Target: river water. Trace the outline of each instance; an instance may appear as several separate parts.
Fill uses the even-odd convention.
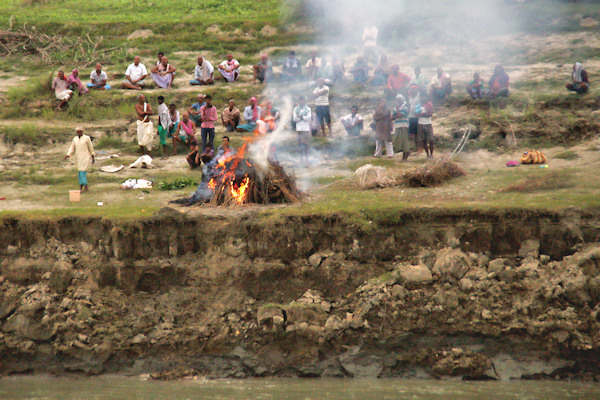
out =
[[[600,384],[540,381],[476,382],[390,379],[282,379],[217,380],[147,381],[135,378],[108,376],[86,378],[60,377],[10,377],[0,379],[0,400],[22,399],[53,400],[118,400],[229,399],[319,400],[377,400],[381,399],[442,400],[576,400],[600,400]]]

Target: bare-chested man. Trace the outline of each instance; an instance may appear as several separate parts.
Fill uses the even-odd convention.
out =
[[[146,103],[144,95],[138,95],[138,102],[135,107],[138,118],[137,125],[137,129],[138,145],[143,156],[146,152],[146,147],[148,151],[148,155],[151,150],[151,145],[154,135],[153,124],[150,120],[150,117],[153,113],[152,109],[149,103]]]

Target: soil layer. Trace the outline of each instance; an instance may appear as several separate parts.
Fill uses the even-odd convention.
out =
[[[452,376],[468,379],[569,378],[595,379],[600,376],[598,353],[600,346],[600,211],[560,211],[556,212],[525,210],[490,211],[417,209],[375,218],[365,226],[344,215],[269,218],[255,213],[208,216],[190,216],[165,208],[157,216],[129,223],[96,218],[68,218],[48,220],[5,218],[0,225],[0,374],[29,373],[147,373],[160,380],[195,375],[211,377],[299,376],[439,377]]]

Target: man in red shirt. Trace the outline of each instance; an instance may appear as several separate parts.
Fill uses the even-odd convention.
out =
[[[388,78],[387,85],[385,89],[385,95],[389,98],[395,98],[399,94],[403,94],[405,93],[411,79],[409,76],[399,71],[399,66],[394,64],[391,68],[391,72]]]

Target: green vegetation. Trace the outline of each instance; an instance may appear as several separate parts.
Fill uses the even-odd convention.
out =
[[[198,181],[191,178],[183,178],[181,179],[176,179],[170,182],[166,181],[160,181],[158,184],[158,189],[162,191],[169,191],[182,189],[189,186],[198,186]]]

